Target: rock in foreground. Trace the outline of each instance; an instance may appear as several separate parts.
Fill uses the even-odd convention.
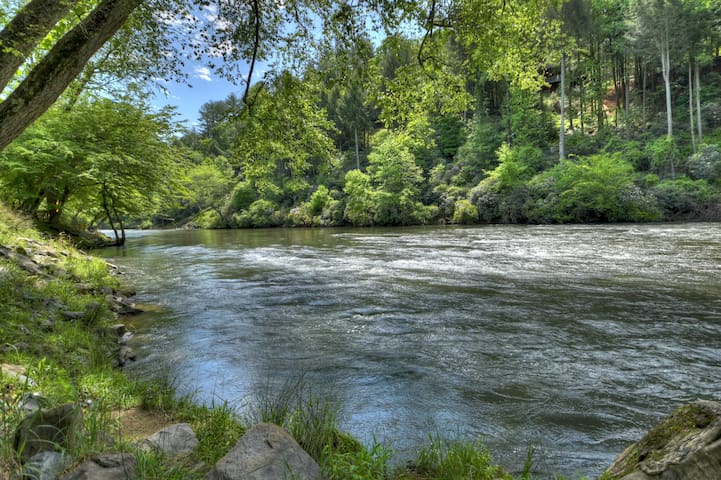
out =
[[[613,479],[630,480],[717,480],[721,478],[721,403],[701,400],[682,407],[665,419],[638,442],[625,450],[605,473]]]
[[[206,478],[210,480],[278,480],[288,478],[299,480],[320,480],[320,470],[317,464],[296,442],[286,430],[274,424],[263,423],[255,426],[246,432],[233,449],[224,457],[220,460]]]

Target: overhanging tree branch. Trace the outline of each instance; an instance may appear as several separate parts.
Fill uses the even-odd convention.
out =
[[[81,73],[85,65],[104,43],[116,32],[142,0],[103,0],[82,22],[60,39],[47,55],[28,75],[25,79],[0,106],[0,151],[4,148],[22,133],[26,127],[43,114],[57,99],[77,75]]]
[[[32,0],[19,11],[0,33],[0,91],[6,87],[22,64],[40,42],[53,28],[60,19],[68,13],[71,8],[79,0]]]

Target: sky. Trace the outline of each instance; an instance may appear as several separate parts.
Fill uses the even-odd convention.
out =
[[[185,71],[188,75],[190,85],[162,81],[160,82],[167,91],[167,95],[162,92],[157,93],[152,103],[157,107],[171,105],[177,108],[176,120],[183,121],[183,125],[189,129],[198,125],[199,111],[204,102],[223,100],[232,93],[241,97],[245,87],[241,80],[237,86],[216,75],[207,67],[199,63],[187,65]]]
[[[207,102],[223,100],[232,93],[241,96],[245,86],[243,79],[239,78],[237,82],[233,83],[217,75],[202,61],[189,61],[185,59],[183,70],[188,79],[187,83],[179,83],[156,78],[157,83],[166,91],[159,91],[153,100],[153,104],[157,107],[161,107],[169,105],[175,106],[177,110],[176,120],[184,122],[185,128],[192,128],[198,125],[199,111],[202,105]],[[185,17],[169,16],[164,20],[168,25],[204,23],[213,25],[217,28],[227,28],[226,22],[218,16],[217,7],[209,5],[196,10],[194,14]],[[223,53],[218,50],[210,59],[216,62]],[[247,66],[240,68],[242,75],[247,75]]]

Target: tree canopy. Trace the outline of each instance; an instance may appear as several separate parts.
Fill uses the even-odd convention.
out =
[[[164,0],[24,0],[5,5],[1,12],[0,143],[5,171],[0,176],[0,196],[44,220],[118,227],[120,243],[125,224],[162,224],[185,222],[206,227],[297,225],[382,225],[424,223],[619,221],[714,217],[718,215],[721,111],[719,67],[720,25],[714,20],[721,8],[716,0],[431,0],[291,1],[247,0],[232,2]],[[204,104],[197,129],[176,130],[167,113],[149,109],[146,98],[169,81],[188,81],[184,65],[197,61],[240,86],[237,93]]]

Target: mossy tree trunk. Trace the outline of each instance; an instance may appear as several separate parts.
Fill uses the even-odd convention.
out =
[[[23,132],[25,128],[42,115],[57,99],[77,75],[81,73],[84,67],[91,57],[122,25],[134,9],[140,4],[142,0],[104,0],[78,25],[60,39],[50,51],[0,106],[0,151]]]
[[[0,90],[6,87],[20,67],[40,42],[52,29],[59,20],[69,12],[71,8],[79,0],[32,0],[17,13],[12,20],[5,26],[0,34]]]

